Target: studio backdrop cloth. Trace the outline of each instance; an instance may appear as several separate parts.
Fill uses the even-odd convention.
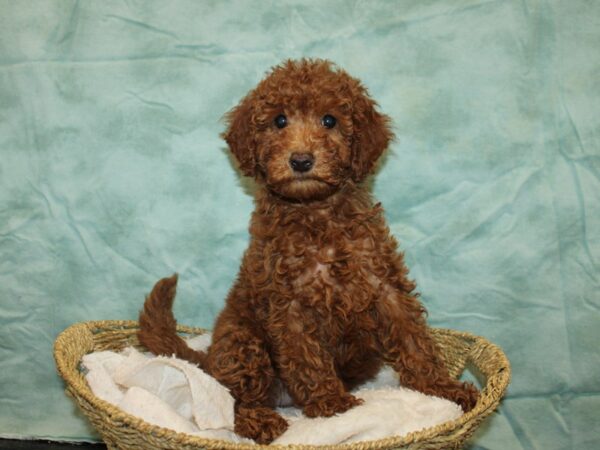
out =
[[[314,57],[330,59],[364,82],[383,112],[392,117],[396,138],[373,180],[373,193],[383,204],[392,233],[398,238],[433,325],[479,334],[503,347],[513,366],[513,380],[504,403],[471,440],[471,449],[594,449],[600,444],[600,186],[600,1],[469,0],[423,1],[344,0],[294,1],[0,1],[0,437],[94,440],[97,436],[64,392],[52,358],[52,343],[60,331],[77,321],[136,318],[145,296],[159,278],[179,272],[180,284],[174,311],[181,323],[210,328],[236,275],[248,238],[247,226],[252,207],[253,182],[240,176],[219,134],[225,129],[221,117],[261,79],[267,69],[287,58]]]

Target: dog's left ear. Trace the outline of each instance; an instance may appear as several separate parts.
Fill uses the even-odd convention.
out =
[[[256,143],[255,128],[253,123],[254,119],[254,113],[252,93],[250,93],[235,107],[224,116],[228,125],[227,129],[221,136],[227,143],[232,153],[238,161],[241,172],[247,176],[254,176],[256,173]]]
[[[374,168],[376,162],[393,138],[393,134],[390,127],[390,118],[376,110],[377,104],[369,97],[366,89],[356,79],[351,87],[352,97],[352,120],[353,124],[352,147],[352,178],[357,183],[363,180]]]

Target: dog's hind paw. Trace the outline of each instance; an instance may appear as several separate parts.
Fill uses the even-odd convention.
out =
[[[460,405],[464,412],[468,412],[474,408],[480,396],[479,392],[472,383],[468,382],[464,382],[461,387],[463,388],[457,391],[453,399],[457,403]]]

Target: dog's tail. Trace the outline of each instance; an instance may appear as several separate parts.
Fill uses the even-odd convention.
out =
[[[192,362],[201,368],[205,368],[206,353],[191,349],[181,337],[176,332],[177,323],[172,312],[172,307],[176,293],[177,273],[172,276],[159,280],[145,300],[144,307],[139,316],[140,329],[138,335],[139,342],[156,355],[174,355],[179,358]]]

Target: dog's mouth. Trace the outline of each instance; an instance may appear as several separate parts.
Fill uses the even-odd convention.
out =
[[[338,185],[325,180],[319,177],[312,175],[305,175],[297,177],[291,177],[268,185],[269,189],[282,197],[290,199],[303,201],[324,199],[330,195],[338,189]]]

